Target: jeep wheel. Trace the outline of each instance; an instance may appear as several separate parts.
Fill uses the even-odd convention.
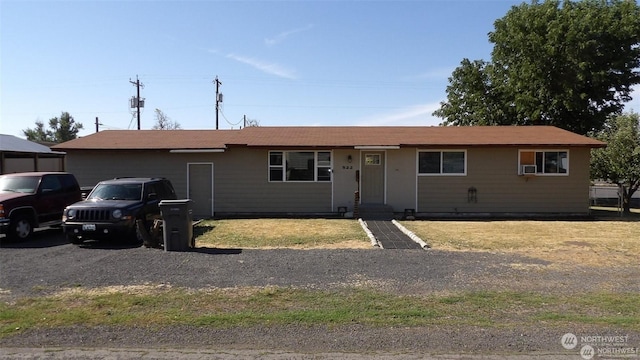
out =
[[[10,231],[9,235],[12,239],[19,240],[26,240],[32,235],[33,231],[33,227],[32,223],[28,217],[23,215],[20,215],[11,220]]]
[[[72,234],[66,234],[66,237],[69,242],[76,245],[81,244],[83,243],[83,239],[80,238]]]

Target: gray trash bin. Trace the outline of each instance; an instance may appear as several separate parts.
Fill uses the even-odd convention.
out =
[[[159,205],[164,224],[163,225],[163,238],[165,251],[183,251],[195,247],[193,233],[191,199],[180,199],[178,200],[164,200],[160,201]]]

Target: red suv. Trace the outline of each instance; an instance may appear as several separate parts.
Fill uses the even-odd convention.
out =
[[[4,233],[10,238],[21,240],[29,238],[35,228],[49,226],[57,226],[61,224],[63,211],[66,206],[81,200],[81,191],[76,179],[73,174],[62,172],[30,172],[26,173],[5,174],[0,176],[0,233]]]

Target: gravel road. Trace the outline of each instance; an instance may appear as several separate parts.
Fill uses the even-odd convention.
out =
[[[465,290],[526,290],[545,293],[576,294],[600,290],[640,293],[640,268],[561,268],[536,259],[502,254],[424,250],[291,250],[287,249],[265,250],[199,248],[188,252],[169,252],[141,247],[113,246],[97,243],[80,247],[66,243],[58,231],[45,231],[37,234],[33,240],[22,243],[0,243],[0,301],[10,302],[25,296],[40,296],[71,287],[92,288],[105,286],[159,284],[191,288],[261,286],[285,286],[320,289],[356,285],[363,285],[399,294],[425,294]],[[184,326],[163,328],[75,327],[51,330],[27,331],[16,336],[0,338],[1,359],[50,358],[51,352],[43,352],[41,357],[21,357],[21,348],[67,349],[72,348],[94,349],[92,355],[78,353],[76,358],[130,358],[125,356],[101,357],[97,349],[108,348],[129,349],[135,355],[137,349],[162,349],[169,355],[173,349],[191,349],[192,358],[262,358],[271,353],[281,354],[274,358],[333,358],[332,354],[351,354],[353,360],[361,356],[389,354],[403,358],[420,358],[427,354],[525,354],[542,358],[579,358],[576,351],[566,351],[560,344],[560,337],[568,332],[596,335],[620,335],[620,330],[604,328],[561,329],[536,327],[508,328],[461,328],[454,326],[436,326],[400,328],[353,326],[260,326],[238,329],[214,329]],[[634,345],[640,347],[640,333],[626,333]],[[211,350],[219,353],[224,348],[228,357],[212,357]],[[59,351],[60,358],[72,356]],[[159,352],[151,358],[163,358]]]

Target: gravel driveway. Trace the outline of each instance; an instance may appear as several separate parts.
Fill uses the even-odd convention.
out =
[[[602,290],[640,293],[640,268],[582,268],[560,269],[540,260],[505,254],[419,250],[258,250],[201,248],[188,252],[168,252],[140,247],[119,247],[96,243],[81,247],[66,243],[59,232],[49,231],[38,233],[33,240],[23,243],[2,243],[0,250],[0,300],[9,301],[25,296],[39,296],[70,287],[88,288],[117,285],[163,284],[187,288],[255,286],[287,286],[322,289],[360,284],[399,294],[428,294],[436,292],[482,289],[505,290],[526,290],[547,293],[575,293]],[[619,334],[619,330],[602,328],[568,329],[523,328],[519,329],[494,327],[488,329],[447,326],[396,328],[367,327],[355,324],[347,326],[275,326],[224,330],[183,326],[162,328],[72,327],[63,329],[27,331],[18,335],[0,339],[0,348],[110,347],[129,348],[229,349],[247,352],[248,356],[231,358],[253,358],[251,351],[263,349],[301,354],[353,353],[360,354],[400,354],[409,358],[410,354],[490,353],[499,354],[527,354],[568,356],[558,340],[566,332],[606,335]],[[626,333],[636,346],[640,345],[640,333]],[[578,352],[569,352],[576,359]],[[5,351],[5,358],[13,358]]]

